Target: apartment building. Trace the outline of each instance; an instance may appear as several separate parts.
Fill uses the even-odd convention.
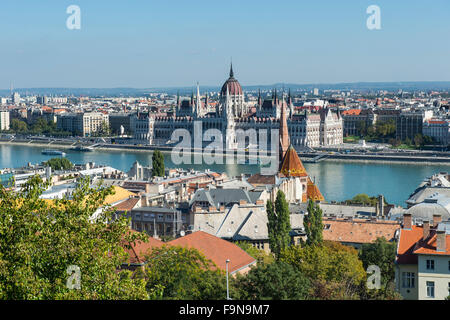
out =
[[[416,134],[422,134],[423,128],[423,124],[426,120],[430,119],[433,115],[433,110],[411,110],[409,111],[405,111],[400,114],[397,119],[396,132],[396,138],[399,140],[404,140],[408,138],[413,140]]]
[[[57,128],[66,131],[72,132],[72,134],[81,136],[86,137],[92,136],[102,132],[107,125],[109,128],[109,118],[108,114],[104,114],[99,112],[87,112],[83,113],[74,113],[62,114],[57,116]]]
[[[10,115],[8,111],[0,111],[0,131],[9,130],[10,128]]]
[[[413,225],[411,214],[407,213],[403,215],[403,225],[400,231],[396,260],[395,276],[396,288],[405,299],[414,300],[443,300],[450,295],[450,221],[441,222],[441,215],[437,214],[433,215],[433,221],[426,220],[420,225]]]
[[[422,132],[424,136],[428,136],[434,138],[435,141],[443,145],[447,146],[450,142],[450,121],[445,119],[429,119],[424,122]]]

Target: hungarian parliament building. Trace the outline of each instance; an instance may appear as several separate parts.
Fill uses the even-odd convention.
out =
[[[178,96],[175,112],[171,114],[158,114],[138,112],[131,120],[131,125],[133,129],[136,143],[155,145],[166,145],[176,141],[171,141],[173,131],[177,129],[186,129],[193,138],[195,121],[201,123],[202,134],[209,129],[218,129],[226,139],[226,144],[225,148],[236,149],[236,131],[240,129],[245,131],[249,129],[255,129],[257,133],[261,129],[268,129],[267,138],[270,144],[270,129],[279,130],[282,114],[286,115],[289,135],[291,143],[297,150],[303,147],[313,147],[338,145],[343,143],[343,121],[339,111],[333,112],[325,107],[315,114],[306,111],[296,114],[290,92],[287,96],[283,93],[281,98],[275,89],[270,98],[262,98],[260,92],[256,104],[245,102],[243,89],[238,81],[234,76],[233,68],[231,64],[229,77],[222,86],[218,102],[212,109],[207,95],[201,98],[198,86],[196,96],[192,95],[191,99],[181,101]]]

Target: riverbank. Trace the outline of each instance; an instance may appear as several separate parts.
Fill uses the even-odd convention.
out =
[[[450,164],[450,156],[419,156],[415,154],[400,154],[396,153],[379,155],[375,154],[360,154],[320,153],[299,153],[300,158],[307,163],[328,162],[345,162],[368,163],[417,163],[430,165],[433,164]],[[87,144],[85,143],[81,146],[94,146],[94,150],[107,151],[121,151],[128,150],[134,152],[139,152],[146,153],[151,152],[157,149],[165,153],[172,151],[172,147],[160,146],[150,146],[111,144]],[[25,146],[32,147],[40,147],[52,149],[56,148],[63,149],[70,149],[80,144],[77,142],[67,141],[53,141],[49,142],[37,140],[9,140],[1,139],[0,144]],[[203,150],[195,150],[190,154],[195,155],[201,154]],[[237,156],[237,151],[234,151],[233,155]],[[232,154],[224,154],[224,156],[229,156]],[[249,158],[255,158],[254,156]],[[317,158],[321,159],[315,160]]]

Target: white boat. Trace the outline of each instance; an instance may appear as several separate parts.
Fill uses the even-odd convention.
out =
[[[87,152],[92,151],[95,149],[91,146],[83,146],[79,145],[79,146],[74,147],[69,150],[76,151],[80,151]]]
[[[42,151],[42,154],[49,155],[55,155],[64,156],[67,154],[63,152],[64,151],[50,149],[46,149]]]

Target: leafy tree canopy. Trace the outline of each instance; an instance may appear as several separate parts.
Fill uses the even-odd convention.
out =
[[[198,250],[175,246],[164,246],[162,247],[153,249],[150,254],[146,257],[147,264],[145,268],[144,275],[147,282],[147,289],[150,293],[157,285],[163,288],[161,299],[201,300],[226,299],[226,277],[223,271],[219,270],[211,260],[209,260],[201,253]]]
[[[354,248],[346,246],[336,242],[324,241],[323,245],[311,246],[292,246],[283,252],[281,260],[294,266],[306,276],[311,279],[330,281],[347,281],[353,285],[357,285],[366,278],[366,273],[361,262],[358,257],[358,253]]]
[[[160,177],[164,177],[165,175],[164,155],[159,150],[155,150],[153,153],[152,158],[152,175],[155,176]]]
[[[310,282],[301,271],[284,262],[278,261],[273,263],[267,264],[252,268],[245,277],[239,277],[237,281],[240,291],[240,298],[254,300],[254,299],[271,300],[296,300],[307,299],[310,288]]]
[[[53,169],[51,170],[67,170],[73,168],[74,166],[71,161],[66,158],[62,157],[60,158],[53,158],[43,163],[47,166],[49,166]]]
[[[266,206],[268,221],[267,225],[268,229],[269,243],[271,251],[275,256],[278,260],[281,251],[288,247],[290,243],[290,237],[289,233],[291,229],[290,223],[289,206],[284,194],[281,190],[278,190],[274,207],[272,201],[268,200]]]
[[[120,242],[125,238],[132,242],[139,235],[129,235],[128,221],[124,218],[112,219],[113,213],[109,207],[103,205],[106,196],[114,192],[112,188],[90,187],[89,179],[83,179],[70,198],[58,199],[51,202],[38,198],[49,185],[36,174],[17,192],[8,191],[0,185],[0,299],[144,299],[149,298],[142,279],[132,279],[130,271],[119,271],[120,266],[129,258]],[[69,266],[77,266],[80,271],[80,289],[72,289],[66,285],[69,278],[68,270]],[[92,219],[93,214],[103,207],[96,220]]]

